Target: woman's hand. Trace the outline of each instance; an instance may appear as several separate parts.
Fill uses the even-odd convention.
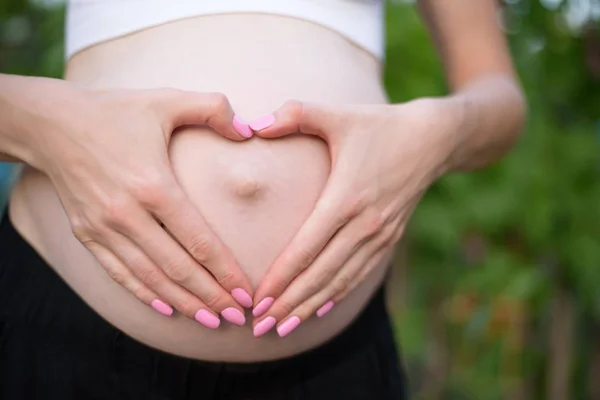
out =
[[[240,325],[245,322],[243,307],[251,307],[251,287],[247,278],[223,243],[216,237],[183,191],[173,173],[168,155],[168,147],[172,132],[181,125],[206,124],[222,135],[233,140],[241,140],[252,135],[248,126],[236,118],[226,97],[220,94],[206,94],[169,89],[147,90],[122,90],[94,92],[69,88],[64,95],[54,110],[54,114],[36,146],[33,166],[45,172],[53,182],[70,221],[74,234],[93,254],[112,279],[124,287],[143,302],[166,315],[172,315],[173,308],[210,328],[218,328],[220,312],[229,322]]]
[[[262,317],[254,321],[255,336],[260,336],[277,324],[279,336],[286,336],[303,321],[315,314],[322,316],[366,278],[401,237],[407,222],[418,202],[430,184],[444,172],[460,116],[460,108],[450,99],[422,99],[400,105],[375,105],[335,108],[301,103],[296,101],[288,102],[272,116],[249,124],[261,137],[273,138],[298,132],[321,136],[328,144],[332,162],[332,170],[325,188],[312,213],[289,245],[276,260],[256,291],[254,315]]]

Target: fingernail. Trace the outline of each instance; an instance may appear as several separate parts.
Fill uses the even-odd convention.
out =
[[[270,114],[263,116],[253,121],[249,124],[250,128],[255,131],[259,131],[266,128],[270,126],[275,122],[275,118],[273,114]]]
[[[253,333],[255,337],[259,337],[263,335],[273,328],[275,326],[276,320],[274,317],[267,317],[256,325],[254,328]]]
[[[265,313],[270,307],[273,303],[274,302],[274,298],[270,297],[266,297],[257,304],[257,305],[253,310],[253,316],[258,317]]]
[[[158,299],[156,299],[151,302],[151,306],[158,312],[162,314],[167,316],[171,316],[173,313],[173,309],[168,305],[162,301]]]
[[[229,307],[222,311],[221,314],[225,319],[231,323],[236,325],[241,326],[245,324],[246,319],[243,313],[237,309],[232,307]]]
[[[316,314],[318,317],[322,317],[326,314],[333,308],[334,304],[334,302],[332,301],[328,301],[321,307],[317,310]]]
[[[233,121],[233,126],[236,131],[241,135],[246,138],[248,138],[252,137],[253,133],[248,124],[248,123],[241,118],[236,115],[235,114]]]
[[[200,323],[210,329],[215,329],[219,327],[220,323],[220,319],[208,311],[204,309],[200,309],[195,315],[195,319]]]
[[[277,331],[280,337],[282,337],[282,338],[286,336],[296,329],[300,323],[301,322],[299,317],[295,316],[293,316],[287,320],[281,325],[277,328]]]
[[[232,290],[231,294],[238,304],[239,304],[243,307],[248,308],[252,307],[253,302],[251,297],[244,289],[240,288],[237,288]]]

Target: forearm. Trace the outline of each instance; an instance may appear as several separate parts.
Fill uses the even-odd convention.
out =
[[[484,166],[496,160],[506,153],[516,141],[524,123],[526,110],[525,102],[519,86],[502,30],[498,23],[499,9],[496,0],[485,0],[454,2],[443,0],[418,0],[425,21],[434,39],[445,68],[447,80],[453,94],[447,98],[450,111],[456,117],[450,121],[452,139],[444,142],[451,152],[446,170],[469,170]]]
[[[48,132],[57,130],[58,125],[70,108],[65,100],[70,97],[68,87],[65,81],[53,79],[0,74],[0,161],[17,162],[23,162],[36,166],[40,163],[39,157],[36,153],[35,148],[43,148],[44,141],[48,140]]]
[[[447,171],[463,171],[483,167],[501,158],[517,141],[524,125],[526,116],[526,104],[519,86],[511,76],[501,75],[492,75],[479,78],[463,86],[447,99],[456,109],[456,126],[449,141],[451,153],[448,159]]]

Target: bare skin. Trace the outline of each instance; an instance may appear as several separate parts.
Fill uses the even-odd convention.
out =
[[[492,1],[451,7],[439,0],[420,2],[446,65],[453,95],[435,102],[417,101],[391,110],[380,84],[378,61],[333,32],[310,23],[274,16],[211,16],[178,21],[95,46],[78,54],[68,64],[67,79],[92,90],[171,87],[193,91],[227,93],[234,110],[248,121],[273,111],[290,98],[303,100],[287,104],[276,112],[275,124],[248,141],[235,143],[207,129],[187,128],[173,134],[168,156],[178,183],[249,280],[252,293],[258,286],[253,305],[268,296],[276,298],[273,308],[263,316],[275,316],[279,325],[292,315],[303,322],[294,335],[283,341],[272,332],[256,340],[250,327],[224,326],[213,332],[180,315],[168,318],[158,315],[104,273],[93,256],[75,239],[54,187],[44,175],[28,168],[11,199],[11,216],[17,228],[63,278],[101,315],[135,338],[159,349],[204,360],[251,361],[285,357],[318,345],[342,330],[358,313],[383,279],[393,244],[401,237],[404,225],[426,187],[447,171],[480,167],[500,157],[514,142],[523,120],[524,106],[496,20]],[[344,128],[366,135],[368,126],[386,127],[376,131],[398,140],[394,126],[412,116],[412,124],[423,129],[413,149],[407,167],[422,166],[414,181],[402,180],[388,172],[401,167],[391,153],[383,157],[356,152],[366,145],[353,139]],[[340,303],[323,319],[311,318],[327,298]],[[339,167],[356,164],[351,155],[361,155],[371,164],[357,175],[355,169]],[[385,189],[402,187],[405,193],[373,190],[373,183],[386,181]],[[352,265],[352,274],[335,274],[347,265]],[[17,152],[2,148],[3,153],[24,160]],[[435,124],[422,128],[435,115],[443,115]],[[310,60],[319,53],[318,74]],[[219,37],[218,44],[196,38]],[[383,214],[382,209],[394,211],[392,219]],[[387,146],[379,146],[389,152],[401,143]],[[339,230],[330,247],[323,246]],[[374,171],[389,171],[382,176],[372,175]],[[358,200],[352,195],[369,194]],[[335,123],[345,119],[350,125]],[[116,58],[120,63],[104,62]]]
[[[385,103],[387,99],[379,82],[380,65],[372,56],[329,30],[307,22],[272,16],[229,15],[197,18],[174,22],[96,46],[77,55],[69,62],[66,80],[93,89],[170,87],[192,91],[226,93],[235,112],[247,121],[274,109],[291,97],[336,104]],[[178,130],[172,137],[169,154],[175,176],[210,228],[231,252],[254,289],[269,267],[310,213],[329,175],[330,162],[325,141],[308,136],[269,140],[254,137],[246,141],[232,141],[211,130],[197,127]],[[318,345],[342,330],[359,311],[382,280],[386,267],[383,262],[378,274],[328,319],[307,323],[303,334],[285,341],[272,333],[256,340],[249,320],[242,328],[223,321],[217,330],[209,330],[181,313],[168,317],[160,315],[112,280],[72,234],[69,221],[49,180],[41,173],[28,168],[12,194],[11,217],[17,228],[63,278],[103,317],[133,337],[154,347],[184,356],[207,360],[248,361],[281,358]],[[318,74],[313,74],[304,62],[315,52],[321,55]],[[219,44],[197,40],[198,37],[223,37]],[[103,62],[119,58],[119,64]],[[296,41],[296,48],[289,48],[290,41]],[[193,51],[180,52],[179,46]],[[244,34],[252,26],[252,35]]]
[[[280,336],[287,336],[301,323],[332,308],[377,272],[378,264],[403,235],[407,223],[421,198],[430,185],[446,173],[480,168],[501,157],[517,140],[525,118],[525,105],[497,19],[495,2],[491,0],[456,4],[441,0],[424,0],[419,3],[443,59],[452,93],[445,97],[417,99],[404,104],[343,106],[296,101],[289,101],[274,113],[274,124],[257,132],[264,138],[284,137],[298,131],[319,137],[327,142],[332,162],[330,178],[312,213],[292,241],[273,264],[257,290],[254,300],[276,299],[269,311],[263,309],[254,325],[276,322]]]

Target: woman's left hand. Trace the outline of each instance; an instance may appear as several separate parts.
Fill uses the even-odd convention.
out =
[[[280,337],[286,336],[301,323],[315,314],[321,316],[363,281],[400,239],[408,220],[425,191],[446,169],[460,120],[461,108],[452,98],[433,99],[421,99],[398,105],[374,105],[343,107],[329,107],[289,101],[271,116],[264,117],[249,125],[263,138],[273,138],[298,133],[317,135],[327,142],[331,156],[332,170],[327,183],[313,211],[289,245],[275,261],[257,289],[255,296],[254,322],[254,334],[259,337],[277,324]]]

